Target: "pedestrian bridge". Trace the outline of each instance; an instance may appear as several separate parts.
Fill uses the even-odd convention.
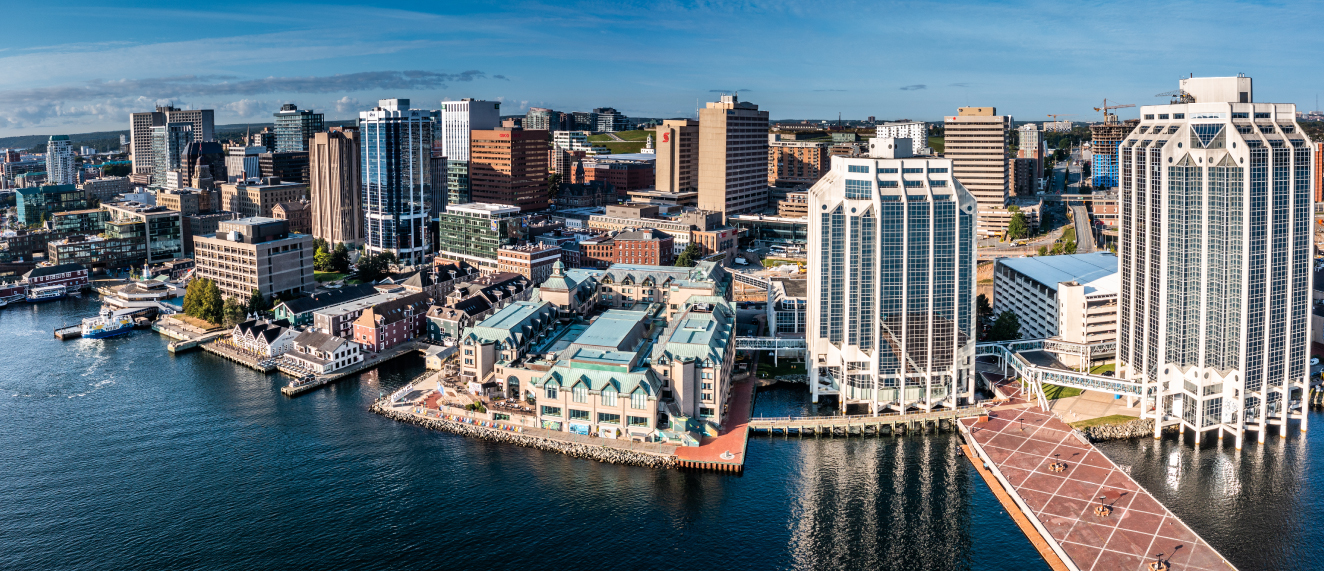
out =
[[[1116,351],[1116,341],[1093,344],[1073,343],[1051,338],[1043,339],[978,343],[975,350],[976,356],[996,356],[1006,372],[1014,371],[1023,381],[1028,390],[1034,393],[1039,405],[1047,410],[1049,405],[1043,391],[1043,384],[1051,384],[1066,387],[1137,397],[1142,396],[1142,387],[1140,383],[1114,377],[1090,374],[1086,372],[1033,364],[1019,353],[1031,351],[1044,351],[1060,354],[1069,354],[1083,357],[1082,362],[1089,363],[1091,355],[1104,354]]]
[[[751,431],[759,433],[807,434],[826,435],[843,434],[876,435],[885,434],[882,428],[887,427],[889,432],[894,434],[922,429],[928,423],[936,424],[943,420],[954,422],[958,419],[979,416],[987,413],[988,408],[980,404],[965,407],[906,413],[894,412],[871,415],[815,416],[805,417],[758,417],[750,419],[748,425]]]
[[[805,357],[807,345],[804,337],[736,337],[736,351],[772,351],[775,363],[781,357]]]

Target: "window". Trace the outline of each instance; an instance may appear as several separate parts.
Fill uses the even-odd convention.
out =
[[[553,384],[548,384],[545,388],[546,398],[551,399],[558,399],[558,386]]]
[[[868,165],[848,165],[848,172],[853,173],[869,173],[870,171]]]
[[[924,180],[904,180],[904,186],[909,187],[924,187]]]
[[[1152,114],[1146,114],[1142,117],[1147,120],[1152,120],[1154,119],[1154,115]]]
[[[620,414],[604,413],[598,413],[598,422],[605,424],[620,424]]]
[[[646,401],[647,399],[645,394],[641,391],[637,391],[631,394],[631,408],[641,410],[647,407]]]
[[[587,395],[588,391],[586,386],[582,384],[578,384],[572,388],[572,401],[578,403],[587,403]]]
[[[713,383],[702,383],[702,390],[709,391],[713,390]]]
[[[879,188],[897,188],[898,186],[897,181],[879,181]]]
[[[880,168],[876,171],[881,174],[896,174],[899,170],[896,168]]]
[[[706,418],[710,418],[714,416],[714,408],[702,407],[699,410],[700,417]]]
[[[543,416],[548,416],[561,417],[561,407],[541,406],[541,412]]]
[[[931,180],[929,182],[930,186],[938,187],[942,187],[946,186],[947,181],[943,180]]]
[[[924,173],[924,168],[903,168],[901,173],[910,174],[920,174]]]
[[[1272,118],[1270,113],[1265,113],[1257,112],[1255,113],[1254,114],[1254,118],[1257,119],[1268,119]]]
[[[1249,119],[1248,113],[1242,112],[1233,112],[1231,115],[1232,119]]]
[[[845,198],[850,199],[867,199],[871,197],[872,188],[870,182],[871,181],[853,180],[848,179],[844,181],[845,185]]]
[[[628,416],[627,418],[629,426],[635,426],[648,427],[648,417]]]
[[[613,389],[609,388],[601,392],[601,404],[604,406],[610,406],[612,407],[617,406],[617,400],[618,392]]]
[[[930,173],[947,173],[949,169],[945,168],[929,168],[928,171]]]
[[[1173,119],[1183,119],[1185,118],[1184,113],[1175,113],[1171,115]]]
[[[587,421],[590,419],[590,415],[589,411],[573,409],[569,409],[569,418],[572,420],[580,420]]]
[[[1165,120],[1169,119],[1169,115],[1167,114],[1159,114],[1158,117],[1159,120]]]
[[[712,379],[714,374],[710,371],[704,371],[702,374],[702,378],[705,379]]]
[[[702,400],[707,401],[711,401],[713,400],[712,393],[702,393]]]

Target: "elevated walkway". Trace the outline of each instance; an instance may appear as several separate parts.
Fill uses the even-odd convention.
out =
[[[976,345],[976,356],[992,356],[998,359],[1005,372],[1013,372],[1021,378],[1028,391],[1041,408],[1048,410],[1048,403],[1043,391],[1044,383],[1090,391],[1106,392],[1138,398],[1143,394],[1140,383],[1112,377],[1091,374],[1062,367],[1059,363],[1048,365],[1036,358],[1034,363],[1022,353],[1041,351],[1059,354],[1070,354],[1083,357],[1082,362],[1088,363],[1093,355],[1105,354],[1116,350],[1116,342],[1101,343],[1092,345],[1068,342],[1056,339],[1034,339],[1013,341],[980,343]]]

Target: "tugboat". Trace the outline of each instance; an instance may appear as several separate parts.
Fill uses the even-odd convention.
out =
[[[126,334],[132,331],[134,324],[131,314],[134,310],[124,310],[116,311],[103,306],[98,316],[83,319],[81,326],[82,337],[92,339],[102,339],[114,337]]]
[[[53,286],[45,286],[29,288],[26,295],[26,301],[29,303],[36,303],[49,301],[53,301],[65,298],[67,294],[66,288],[62,285],[55,285]]]

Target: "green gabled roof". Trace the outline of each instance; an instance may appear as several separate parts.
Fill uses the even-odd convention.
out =
[[[544,386],[552,381],[567,389],[584,380],[589,386],[589,390],[600,391],[610,386],[623,395],[633,394],[636,389],[641,389],[650,396],[658,397],[661,384],[651,369],[644,368],[629,372],[588,370],[557,365],[537,380],[531,383],[534,386]]]
[[[541,320],[554,318],[555,311],[550,303],[538,301],[520,301],[511,304],[466,331],[465,338],[481,344],[500,342],[516,345],[522,344],[535,329],[534,324]]]
[[[725,356],[725,349],[734,333],[736,314],[728,301],[718,296],[693,296],[686,301],[685,311],[678,315],[663,334],[662,340],[653,350],[654,363],[663,357],[674,360],[707,360],[720,364]],[[690,311],[693,305],[707,304],[712,306],[712,313],[700,313]]]

